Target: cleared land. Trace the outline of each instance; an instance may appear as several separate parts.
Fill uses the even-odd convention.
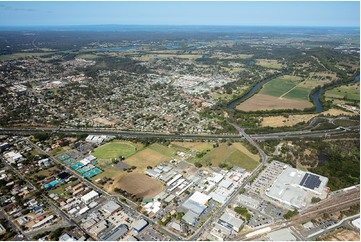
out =
[[[119,141],[113,141],[108,143],[107,143],[95,149],[93,153],[91,154],[93,155],[99,159],[109,159],[118,158],[122,156],[128,157],[136,152],[137,148],[131,142]]]
[[[191,160],[194,162],[199,161],[205,166],[210,162],[214,167],[218,166],[223,163],[230,165],[238,166],[247,170],[250,171],[254,170],[259,164],[259,156],[253,154],[246,149],[243,145],[239,143],[235,143],[231,145],[225,144],[227,143],[222,143],[216,148],[211,149],[210,151],[201,158],[195,158]]]
[[[289,115],[288,117],[282,116],[278,116],[264,117],[261,124],[262,128],[267,126],[272,127],[276,127],[293,126],[301,122],[307,122],[311,120],[314,117],[318,116],[320,114],[305,114],[301,115]],[[355,114],[348,112],[347,112],[337,109],[330,109],[330,110],[320,113],[324,115],[337,116],[343,115],[344,116],[350,116]]]
[[[175,153],[175,150],[172,149],[167,147],[160,144],[155,143],[124,160],[124,164],[125,163],[131,166],[136,166],[138,172],[144,172],[147,168],[147,166],[151,166],[153,167],[164,161],[167,161],[171,159]]]
[[[272,96],[261,94],[256,94],[251,98],[240,104],[236,107],[238,110],[247,111],[245,112],[254,111],[268,110],[283,109],[296,109],[303,110],[303,109],[312,107],[312,104],[308,101],[298,99],[280,98]]]
[[[360,241],[360,237],[359,233],[356,232],[351,230],[342,228],[343,229],[339,229],[325,236],[321,237],[323,241]]]
[[[163,186],[158,180],[154,179],[151,178],[146,175],[137,173],[128,173],[130,174],[126,174],[116,183],[115,187],[118,187],[138,197],[145,198],[152,198],[163,190]]]
[[[281,69],[285,66],[284,65],[280,63],[276,60],[268,59],[257,59],[255,62],[255,64],[266,68],[275,69]]]

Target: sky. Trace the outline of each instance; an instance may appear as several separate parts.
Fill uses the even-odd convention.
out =
[[[315,2],[224,2],[127,2],[8,2],[0,1],[0,26],[29,26],[94,25],[116,24],[121,25],[225,25],[248,26],[351,26],[360,26],[360,1],[344,2],[346,1],[334,2],[327,1]]]

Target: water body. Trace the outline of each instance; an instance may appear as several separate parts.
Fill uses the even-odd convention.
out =
[[[354,80],[353,82],[359,82],[360,80],[360,75],[357,75]]]
[[[232,109],[236,107],[239,104],[243,102],[249,98],[257,91],[261,88],[262,88],[263,84],[270,80],[268,79],[264,80],[262,80],[257,83],[252,89],[242,96],[234,100],[227,105],[228,110],[229,109]]]
[[[249,63],[249,65],[254,65],[256,63],[252,60],[250,60]]]
[[[102,52],[113,51],[119,51],[134,50],[140,48],[137,46],[126,46],[124,47],[118,47],[102,48],[96,50]]]
[[[311,96],[315,105],[316,110],[314,111],[317,113],[324,111],[323,110],[323,106],[319,98],[321,94],[322,95],[323,94],[325,90],[322,88],[312,94]]]

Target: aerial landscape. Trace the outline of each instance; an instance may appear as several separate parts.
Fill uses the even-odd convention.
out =
[[[360,241],[360,5],[359,1],[347,2],[87,2],[2,2],[0,6],[0,241],[289,241]]]

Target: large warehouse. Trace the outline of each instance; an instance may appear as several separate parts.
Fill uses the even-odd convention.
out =
[[[184,207],[190,210],[199,215],[203,213],[203,211],[207,208],[208,204],[208,202],[211,198],[211,197],[207,195],[200,192],[196,191],[187,201],[183,203],[183,207]]]
[[[283,171],[277,178],[274,183],[268,191],[266,191],[266,195],[281,202],[293,207],[300,209],[306,207],[309,199],[309,192],[314,195],[310,196],[320,196],[325,191],[328,180],[328,178],[311,173],[298,170],[289,166],[287,166]]]

